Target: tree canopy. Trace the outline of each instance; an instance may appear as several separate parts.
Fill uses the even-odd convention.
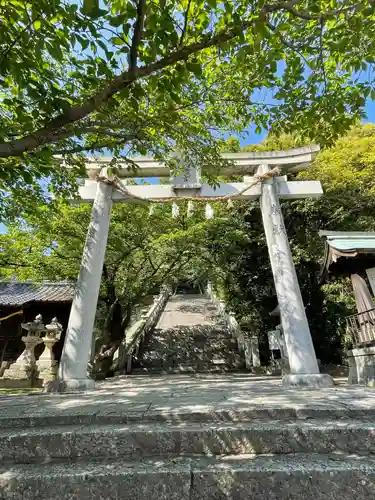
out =
[[[231,307],[245,331],[257,334],[263,341],[266,330],[275,325],[275,320],[268,315],[277,304],[258,202],[236,202],[231,210],[222,204],[215,204],[215,220],[204,220],[202,205],[196,204],[193,218],[186,218],[186,202],[181,202],[180,217],[171,218],[170,206],[156,206],[155,214],[149,215],[149,207],[129,204],[115,205],[113,213],[100,295],[99,323],[103,329],[102,341],[105,346],[117,344],[123,336],[124,328],[133,307],[148,294],[156,292],[163,282],[182,279],[197,282],[212,281]],[[342,230],[375,230],[374,170],[375,166],[375,125],[368,124],[354,127],[331,147],[321,152],[306,173],[296,174],[298,178],[320,179],[324,188],[324,195],[319,199],[283,201],[282,208],[303,297],[318,356],[324,361],[339,359],[340,337],[340,325],[344,316],[352,312],[355,306],[350,284],[345,279],[322,286],[319,282],[319,263],[323,256],[323,242],[318,233],[319,229]],[[61,205],[59,211],[52,213],[42,204],[39,209],[29,216],[26,223],[17,221],[9,226],[8,233],[0,237],[1,251],[0,268],[3,279],[15,275],[19,279],[76,279],[90,212],[90,206],[69,207]],[[299,144],[300,139],[292,136],[273,137],[269,136],[256,149],[278,149]],[[227,148],[238,151],[238,141],[230,140]]]
[[[355,303],[350,280],[344,278],[331,283],[322,285],[319,281],[320,263],[324,254],[324,242],[317,232],[321,230],[356,231],[375,231],[374,163],[375,145],[375,124],[356,125],[332,146],[319,153],[316,159],[306,171],[297,175],[298,179],[321,180],[325,194],[320,199],[311,199],[283,201],[281,205],[304,302],[318,357],[326,362],[340,359],[339,351],[343,344],[343,321],[345,316],[355,312]],[[220,290],[245,327],[264,338],[264,333],[275,325],[275,319],[268,315],[277,304],[264,233],[258,203],[251,203],[244,206],[239,205],[237,218],[249,240],[241,248],[237,245],[237,254],[233,256],[216,248],[216,254],[220,261],[220,267],[225,270],[225,276],[218,284]],[[300,145],[301,137],[284,135],[280,137],[269,136],[260,144],[251,149],[270,150]],[[231,140],[231,148],[238,151],[239,145]]]
[[[186,203],[182,203],[179,218],[171,218],[170,206],[156,205],[153,213],[149,215],[149,206],[130,204],[119,204],[114,206],[102,278],[97,317],[97,328],[101,332],[98,342],[98,351],[108,352],[110,357],[124,336],[124,331],[134,312],[150,295],[158,293],[163,283],[176,283],[181,279],[204,285],[216,267],[216,262],[210,258],[210,246],[225,240],[227,251],[235,251],[237,240],[247,238],[237,229],[237,222],[230,219],[230,213],[225,207],[217,207],[218,218],[211,221],[204,220],[204,210],[196,206],[193,216],[186,217]],[[26,222],[18,221],[10,225],[6,234],[0,236],[0,276],[4,279],[15,277],[19,280],[31,279],[35,281],[46,279],[57,281],[66,279],[75,281],[78,273],[92,206],[84,205],[76,207],[60,206],[59,210],[52,212],[43,205],[33,215],[29,215]]]
[[[47,191],[70,192],[74,189],[74,176],[60,165],[80,166],[82,154],[109,152],[117,159],[125,161],[132,155],[150,153],[156,156],[168,156],[171,150],[187,150],[209,164],[220,165],[217,140],[229,131],[240,133],[250,126],[275,132],[298,130],[302,136],[324,143],[330,142],[362,116],[366,99],[374,97],[372,74],[375,52],[375,6],[371,0],[229,0],[224,3],[212,0],[86,0],[82,2],[61,0],[0,0],[0,113],[0,175],[4,195],[10,191],[21,200],[43,199]],[[47,179],[42,187],[37,179]]]

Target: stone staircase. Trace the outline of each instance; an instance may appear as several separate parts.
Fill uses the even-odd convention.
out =
[[[208,298],[200,295],[185,294],[172,296],[166,305],[158,323],[148,336],[137,358],[133,363],[132,374],[147,373],[197,373],[228,372],[240,370],[245,368],[245,360],[238,350],[237,341],[233,339],[226,326],[219,322],[217,309]]]
[[[142,420],[132,412],[121,414],[114,408],[105,412],[68,414],[62,410],[60,414],[29,417],[22,415],[0,419],[0,500],[121,500],[339,500],[367,500],[373,498],[375,481],[375,438],[374,409],[357,412],[344,409],[307,409],[299,413],[288,407],[268,409],[262,408],[236,411],[196,412],[187,411],[168,415],[161,413],[146,414]]]

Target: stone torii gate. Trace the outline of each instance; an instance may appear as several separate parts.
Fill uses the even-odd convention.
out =
[[[277,295],[291,373],[283,377],[283,385],[287,387],[303,386],[324,387],[334,385],[330,375],[320,374],[302,299],[280,205],[279,198],[292,199],[310,197],[318,197],[323,193],[320,181],[287,181],[286,175],[275,176],[275,167],[279,167],[284,174],[306,169],[319,150],[317,145],[285,151],[223,154],[224,158],[230,161],[230,165],[219,172],[224,175],[245,175],[243,182],[233,183],[221,183],[216,189],[202,182],[200,169],[186,161],[181,173],[172,178],[170,184],[150,185],[126,185],[120,181],[114,182],[109,172],[110,158],[88,159],[85,166],[89,177],[80,189],[81,202],[93,202],[92,213],[84,248],[82,260],[59,369],[58,390],[81,390],[93,388],[94,382],[87,377],[87,367],[90,354],[95,317],[110,222],[110,213],[113,202],[133,202],[141,199],[160,202],[192,197],[197,200],[214,200],[220,197],[243,200],[251,200],[259,198],[263,222]],[[167,177],[171,174],[166,166],[150,157],[138,157],[133,159],[139,167],[136,173],[130,171],[125,164],[118,166],[118,178],[135,177]],[[261,183],[258,176],[263,176]]]

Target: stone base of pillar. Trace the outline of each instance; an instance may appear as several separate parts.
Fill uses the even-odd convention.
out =
[[[43,392],[65,393],[72,392],[80,392],[91,391],[95,389],[95,381],[86,377],[85,379],[73,379],[61,380],[47,381],[44,386]]]
[[[16,379],[10,378],[0,378],[0,388],[11,389],[42,388],[43,384],[43,380],[38,378],[33,380],[26,378],[22,379],[20,378]]]
[[[7,370],[11,365],[11,361],[3,361],[0,366],[0,377],[3,377],[5,370]]]
[[[285,388],[311,388],[313,389],[334,387],[334,382],[332,378],[329,374],[288,374],[283,376],[282,381],[282,386]]]

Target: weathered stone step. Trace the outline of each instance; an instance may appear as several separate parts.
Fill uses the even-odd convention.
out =
[[[208,359],[218,357],[226,357],[230,359],[234,357],[241,357],[238,353],[234,351],[228,351],[225,346],[213,346],[209,348],[205,349],[204,347],[197,346],[193,346],[190,348],[185,347],[177,351],[176,348],[166,348],[161,350],[150,349],[144,353],[145,357],[156,359],[167,359],[171,358],[178,359]]]
[[[149,341],[147,348],[151,351],[163,352],[176,351],[176,344],[178,344],[179,350],[183,350],[188,352],[192,349],[202,351],[206,350],[209,352],[217,350],[232,349],[236,349],[237,345],[236,340],[229,337],[223,337],[219,338],[215,337],[207,337],[203,339],[199,337],[195,339],[189,338],[182,339],[174,338],[156,338]]]
[[[317,420],[313,422],[252,422],[224,424],[182,424],[177,425],[148,423],[141,424],[70,426],[66,427],[0,431],[0,454],[2,462],[26,463],[36,461],[43,462],[61,459],[111,459],[126,460],[132,458],[140,459],[153,456],[166,457],[185,455],[224,455],[257,454],[323,453],[337,452],[362,454],[375,454],[375,423],[351,420],[333,421]]]
[[[199,338],[205,336],[212,336],[226,338],[230,338],[231,336],[226,325],[217,325],[208,327],[204,325],[196,325],[193,327],[176,326],[175,328],[162,330],[163,329],[154,329],[153,333],[156,338],[165,336],[172,337],[190,336],[193,338]]]
[[[200,338],[196,339],[168,339],[160,338],[154,339],[149,342],[148,349],[152,351],[157,350],[157,352],[172,351],[176,349],[176,343],[178,343],[180,349],[188,351],[193,348],[195,350],[212,352],[210,351],[221,350],[228,348],[236,348],[237,344],[236,340],[231,338],[212,338],[208,337],[204,339]]]
[[[191,366],[206,368],[212,368],[223,365],[237,367],[244,365],[241,358],[233,356],[219,356],[208,358],[191,357],[185,358],[179,358],[181,357],[163,359],[151,358],[144,358],[134,362],[134,366],[146,366],[150,368],[162,368],[167,367],[167,368]]]
[[[202,500],[286,500],[367,500],[372,498],[375,479],[375,458],[340,455],[298,455],[291,456],[245,456],[192,458],[164,460],[159,459],[123,462],[90,463],[78,462],[38,465],[5,466],[0,468],[0,500],[58,500],[63,499],[96,500]]]
[[[319,420],[332,420],[336,421],[355,419],[367,423],[375,423],[375,409],[366,407],[352,408],[339,408],[321,407],[314,405],[308,407],[304,405],[299,407],[287,406],[275,406],[267,407],[263,405],[250,407],[247,405],[242,407],[214,408],[204,405],[200,407],[193,407],[189,406],[175,410],[171,409],[146,411],[141,418],[142,423],[160,422],[172,425],[178,423],[234,423],[272,421],[288,422],[292,420],[312,422]],[[0,430],[8,429],[17,431],[33,428],[44,428],[65,426],[114,425],[140,422],[140,414],[127,405],[124,409],[120,403],[98,411],[81,407],[64,407],[59,405],[60,397],[55,397],[58,409],[52,408],[50,412],[44,408],[22,408],[18,416],[12,410],[8,415],[5,410],[0,417]],[[49,404],[53,403],[54,398],[50,398]],[[150,376],[146,375],[148,381]]]
[[[141,361],[138,366],[135,362],[136,368],[132,368],[132,375],[147,374],[159,375],[166,374],[183,374],[190,373],[213,374],[220,374],[234,372],[238,372],[243,366],[243,364],[239,365],[233,364],[219,364],[207,363],[203,366],[199,365],[184,364],[173,366],[166,366],[162,364],[151,364]]]

